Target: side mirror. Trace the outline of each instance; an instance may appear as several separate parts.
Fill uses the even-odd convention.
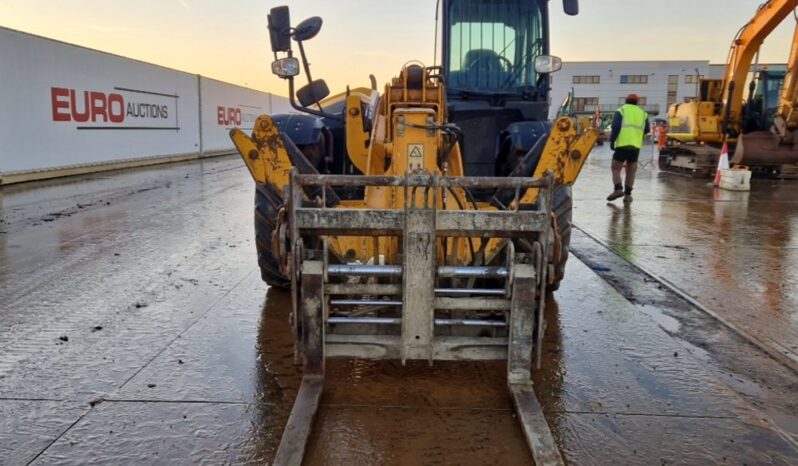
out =
[[[323,79],[319,79],[313,81],[310,83],[297,90],[296,95],[299,102],[302,107],[308,107],[320,101],[329,96],[330,91],[326,83]]]
[[[311,39],[317,35],[321,28],[322,24],[322,17],[315,16],[307,19],[298,24],[294,30],[294,38],[298,41],[305,41]]]
[[[287,52],[291,51],[290,20],[289,6],[280,6],[271,9],[268,18],[268,26],[270,37],[271,46],[273,52]]]
[[[535,58],[534,66],[537,73],[544,74],[552,73],[558,71],[562,68],[562,61],[559,57],[548,55],[540,55]]]
[[[573,16],[578,15],[579,9],[578,0],[563,0],[563,6],[564,12],[568,15]]]
[[[275,61],[271,63],[272,73],[282,78],[287,78],[297,76],[300,71],[300,67],[298,59],[294,57],[286,57]]]

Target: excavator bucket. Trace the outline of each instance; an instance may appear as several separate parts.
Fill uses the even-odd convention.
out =
[[[787,173],[784,166],[798,165],[798,147],[791,143],[785,143],[776,135],[769,131],[755,131],[738,136],[735,152],[731,162],[736,165],[742,165],[752,167],[768,166],[777,167],[783,178]],[[792,174],[797,177],[798,172]]]

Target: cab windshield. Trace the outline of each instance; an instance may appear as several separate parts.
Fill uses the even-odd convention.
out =
[[[764,128],[770,128],[773,124],[773,119],[779,108],[779,100],[786,73],[779,71],[762,71],[759,76],[756,88],[751,104],[753,113],[758,114],[758,118],[762,119],[759,124]]]
[[[461,0],[449,2],[448,21],[449,49],[447,68],[449,90],[459,91],[517,93],[521,88],[534,87],[538,78],[533,66],[535,57],[544,53],[543,20],[538,2],[525,0]]]

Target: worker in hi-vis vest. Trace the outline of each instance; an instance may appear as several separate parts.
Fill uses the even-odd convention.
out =
[[[633,186],[638,165],[639,154],[643,144],[644,136],[650,132],[647,112],[637,105],[639,99],[636,94],[628,94],[624,104],[615,112],[611,129],[610,146],[614,151],[611,168],[614,187],[614,191],[606,198],[609,202],[624,196],[624,202],[631,202]],[[622,184],[621,171],[625,168],[625,185]]]

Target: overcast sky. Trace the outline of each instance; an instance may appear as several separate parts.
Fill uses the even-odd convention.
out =
[[[347,85],[368,85],[368,73],[374,73],[381,84],[397,73],[403,63],[412,59],[432,63],[435,0],[135,0],[0,0],[0,25],[262,90],[285,94],[286,84],[268,72],[272,56],[267,42],[266,15],[271,7],[283,4],[291,5],[293,24],[314,14],[324,18],[323,30],[307,47],[314,77],[326,79],[334,93]],[[761,0],[580,0],[581,12],[576,18],[563,15],[560,0],[551,0],[552,52],[567,61],[592,60],[707,60],[723,64],[731,41],[737,30],[751,18]],[[761,62],[785,62],[796,20],[789,18],[765,43]]]

